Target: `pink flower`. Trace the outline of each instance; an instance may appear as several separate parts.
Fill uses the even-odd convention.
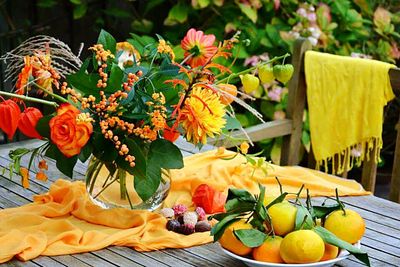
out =
[[[276,102],[280,102],[281,100],[282,95],[283,91],[283,88],[281,87],[276,87],[274,88],[267,93],[269,99]]]
[[[183,40],[181,42],[181,46],[185,51],[184,57],[191,56],[186,62],[193,68],[205,65],[217,51],[217,47],[214,44],[215,40],[215,36],[212,34],[206,35],[201,31],[197,31],[192,28],[187,33]]]

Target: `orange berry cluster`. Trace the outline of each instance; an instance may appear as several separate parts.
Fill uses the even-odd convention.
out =
[[[154,127],[154,131],[164,130],[166,123],[166,117],[165,96],[161,93],[153,93],[152,97],[154,101],[154,102],[150,101],[146,103],[148,106],[153,108],[153,111],[148,114],[151,116],[151,122]]]
[[[126,122],[125,122],[121,119],[117,117],[113,117],[100,121],[100,126],[103,136],[104,134],[105,139],[108,139],[113,142],[115,147],[118,151],[119,156],[125,156],[125,161],[128,161],[130,166],[133,167],[135,166],[135,161],[134,163],[135,158],[134,156],[127,154],[129,153],[129,149],[126,144],[122,144],[122,142],[120,141],[118,136],[114,134],[112,130],[110,128],[118,128],[131,134],[133,133],[134,124]]]
[[[95,57],[98,62],[105,62],[109,59],[107,58],[115,58],[115,57],[111,52],[110,50],[105,50],[102,44],[95,44],[95,45],[89,48],[89,50],[93,50],[95,53],[96,54]]]
[[[124,82],[123,85],[123,89],[128,92],[130,92],[132,89],[133,84],[139,80],[139,76],[135,74],[131,73],[129,73],[127,78],[127,82]],[[142,74],[141,70],[140,73],[141,74]],[[139,72],[138,73],[139,75]]]
[[[66,95],[64,94],[68,94],[70,95],[73,102],[77,103],[81,98],[82,97],[80,93],[77,93],[74,89],[70,88],[66,82],[63,82],[61,88],[61,94]]]
[[[99,79],[96,86],[99,88],[103,88],[107,87],[108,75],[108,74],[104,72],[104,70],[107,66],[106,62],[105,64],[104,62],[98,70],[99,76],[100,74],[101,79]]]

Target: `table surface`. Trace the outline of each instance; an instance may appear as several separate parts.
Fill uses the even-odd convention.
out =
[[[183,249],[171,249],[142,253],[126,247],[110,247],[100,250],[87,253],[57,256],[52,257],[42,256],[27,262],[21,262],[15,259],[4,264],[4,266],[94,266],[188,266],[246,266],[241,262],[226,256],[216,243]],[[366,233],[362,240],[362,247],[369,255],[372,266],[400,266],[400,205],[389,201],[372,196],[362,196],[360,197],[347,197],[341,198],[348,207],[360,213],[366,221]],[[31,202],[33,195],[48,191],[50,184],[56,179],[64,176],[57,170],[53,161],[48,160],[49,169],[48,173],[49,181],[45,183],[32,179],[29,190],[21,187],[19,178],[15,175],[10,180],[8,169],[10,162],[8,155],[9,150],[22,146],[28,148],[36,146],[40,141],[31,140],[22,142],[0,145],[0,208],[16,207]],[[184,156],[199,152],[192,145],[182,142],[178,142]],[[341,262],[336,266],[364,266],[351,256],[350,258]],[[85,165],[77,164],[74,175],[78,179],[84,179]],[[21,165],[27,165],[29,157],[22,159]],[[201,150],[207,150],[213,147],[206,146]],[[322,199],[315,198],[318,202]],[[1,171],[5,167],[5,172]]]

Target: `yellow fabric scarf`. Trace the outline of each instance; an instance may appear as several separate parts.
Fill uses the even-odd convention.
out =
[[[167,220],[158,213],[120,209],[103,210],[91,202],[86,194],[85,185],[82,181],[72,182],[60,179],[52,184],[48,193],[34,197],[33,203],[19,207],[0,210],[0,264],[15,257],[22,260],[28,260],[41,255],[46,255],[50,256],[86,252],[101,249],[110,245],[131,247],[139,251],[147,251],[168,248],[183,248],[213,242],[209,232],[191,234],[187,236],[168,231],[165,227]],[[288,167],[272,166],[267,177],[261,170],[256,170],[253,177],[249,176],[253,171],[252,167],[245,164],[246,160],[241,155],[232,160],[224,160],[219,158],[232,156],[232,152],[227,152],[223,155],[218,155],[215,150],[185,158],[185,168],[173,172],[170,194],[164,203],[165,207],[171,207],[178,202],[192,207],[192,194],[199,184],[206,183],[217,189],[226,193],[229,187],[245,188],[254,193],[259,193],[258,183],[265,185],[267,195],[278,196],[280,191],[274,176],[279,177],[285,191],[292,192],[297,192],[303,183],[313,196],[334,196],[336,187],[340,195],[365,195],[370,193],[365,191],[357,182],[336,177],[318,171],[297,167]]]
[[[379,61],[339,56],[323,53],[308,51],[305,55],[305,71],[307,87],[307,95],[309,111],[312,148],[317,162],[317,168],[324,166],[326,172],[328,168],[328,161],[332,161],[332,173],[342,173],[345,169],[350,170],[355,162],[359,163],[371,156],[378,162],[382,141],[383,107],[395,97],[392,90],[388,73],[389,69],[396,66]],[[370,155],[374,147],[376,147],[375,153]]]

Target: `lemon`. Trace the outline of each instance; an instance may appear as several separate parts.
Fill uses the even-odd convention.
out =
[[[273,228],[276,235],[283,236],[294,230],[297,211],[297,208],[285,200],[284,202],[278,203],[271,206],[268,210],[268,212],[271,218]]]
[[[298,230],[290,233],[283,238],[280,248],[280,254],[285,263],[311,263],[320,261],[324,254],[325,249],[325,245],[322,239],[318,234],[311,230]]]
[[[239,240],[238,240],[234,234],[234,230],[245,229],[252,229],[252,226],[244,221],[245,220],[240,220],[233,223],[226,228],[223,234],[219,240],[219,242],[223,248],[224,248],[238,255],[243,256],[249,254],[252,250],[252,248],[246,246]]]
[[[271,236],[266,239],[262,245],[256,248],[254,248],[252,254],[254,259],[259,261],[275,263],[283,263],[283,261],[280,255],[280,246],[283,239],[282,237],[277,236],[273,237]]]
[[[325,222],[324,227],[335,235],[339,238],[349,243],[353,244],[361,239],[365,232],[365,222],[363,218],[356,212],[352,210],[346,209],[344,213],[343,210],[337,210],[329,214]]]

